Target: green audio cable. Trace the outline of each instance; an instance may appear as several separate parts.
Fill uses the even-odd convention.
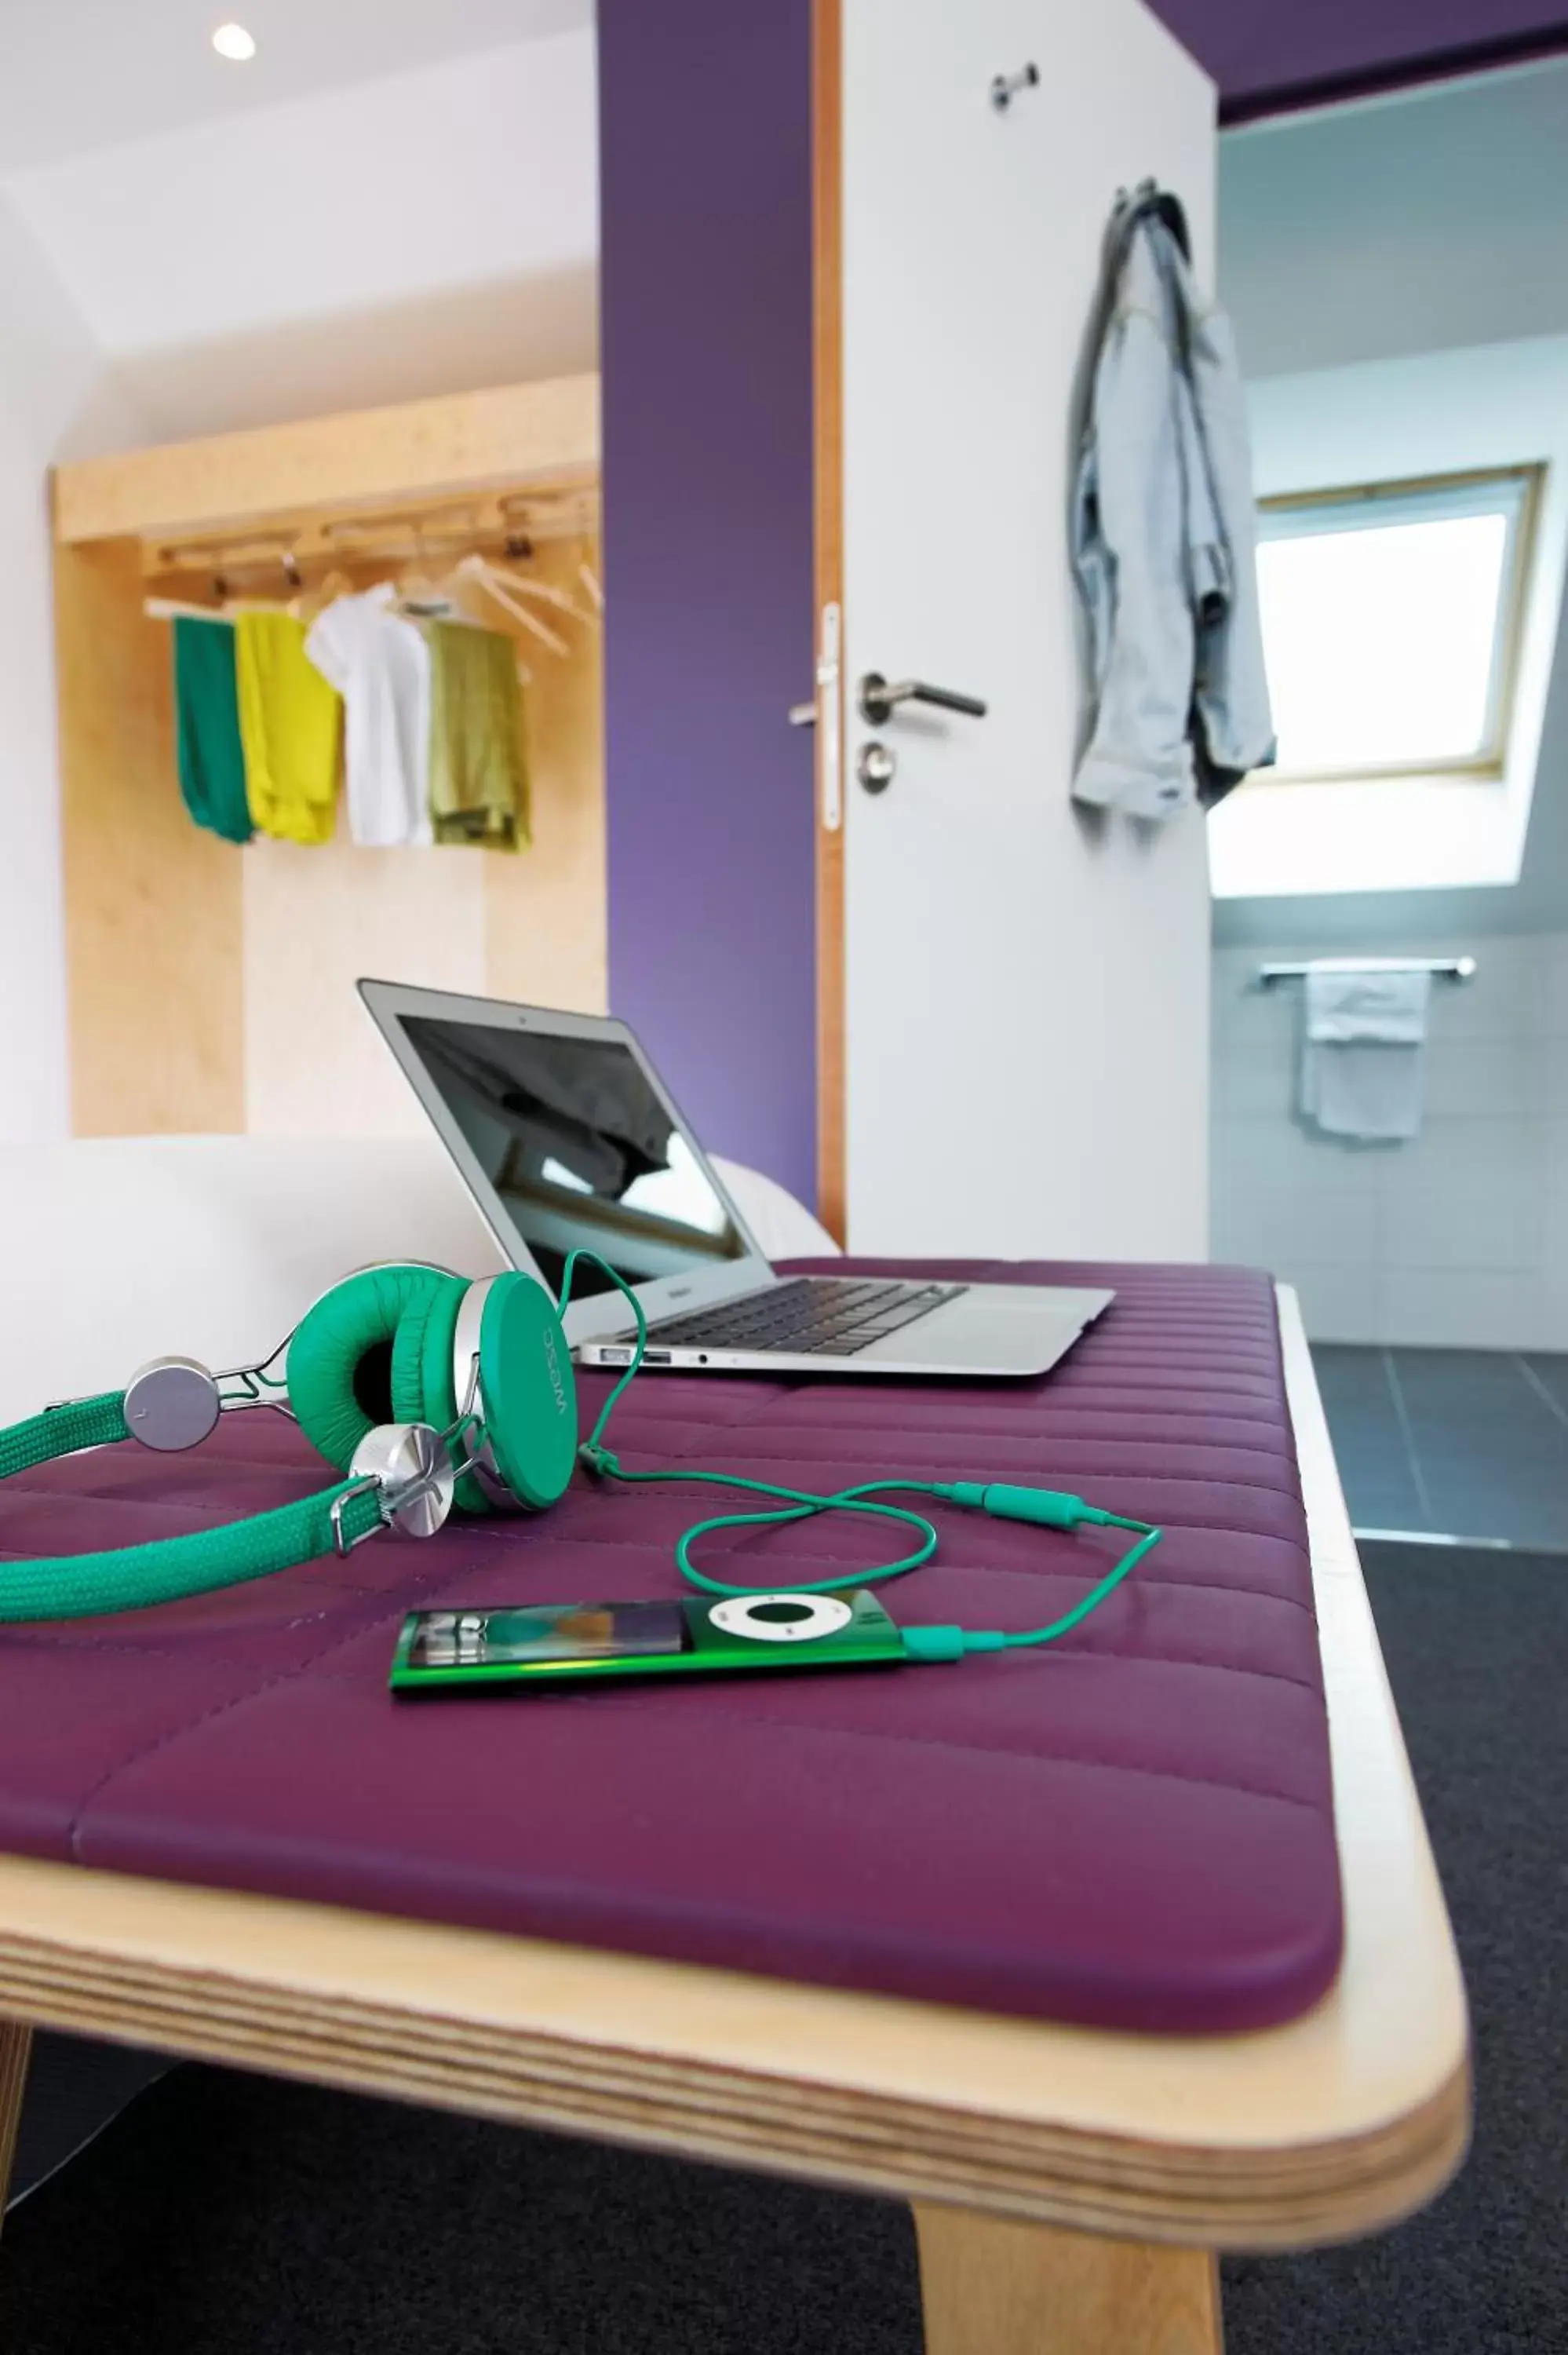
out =
[[[768,1585],[726,1583],[700,1570],[691,1557],[699,1540],[723,1529],[784,1526],[839,1509],[906,1524],[920,1540],[912,1551],[873,1571],[849,1573],[790,1588],[801,1594],[827,1593],[906,1574],[927,1562],[938,1547],[938,1532],[929,1518],[910,1507],[874,1501],[896,1492],[927,1496],[1001,1518],[1069,1531],[1086,1525],[1133,1533],[1137,1540],[1079,1603],[1046,1626],[1017,1635],[938,1625],[901,1629],[907,1657],[921,1662],[949,1662],[972,1653],[994,1653],[1050,1644],[1075,1628],[1107,1599],[1160,1540],[1159,1527],[1108,1512],[1066,1492],[993,1483],[883,1480],[863,1483],[829,1494],[812,1493],[735,1474],[684,1469],[629,1472],[603,1441],[613,1411],[641,1364],[647,1339],[647,1321],[638,1296],[596,1252],[572,1252],[564,1269],[560,1303],[563,1316],[569,1302],[575,1268],[581,1259],[592,1260],[625,1295],[636,1319],[637,1340],[630,1362],[609,1392],[578,1455],[592,1473],[628,1485],[694,1484],[719,1487],[776,1500],[770,1507],[709,1516],[684,1531],[675,1546],[675,1559],[686,1581],[702,1591],[728,1599],[773,1592]]]

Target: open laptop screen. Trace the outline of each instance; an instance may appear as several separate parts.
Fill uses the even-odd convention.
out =
[[[630,1050],[618,1040],[553,1036],[404,1012],[400,1028],[488,1181],[503,1211],[551,1288],[558,1290],[566,1257],[576,1247],[594,1250],[634,1284],[747,1256],[747,1243]],[[609,1288],[597,1268],[585,1263],[573,1286],[582,1298]]]

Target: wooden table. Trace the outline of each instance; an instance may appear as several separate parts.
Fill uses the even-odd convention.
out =
[[[1280,1291],[1288,1387],[1305,1484],[1330,1713],[1347,1921],[1346,1965],[1333,1995],[1295,2025],[1226,2040],[1158,2039],[1059,2027],[18,1859],[0,1859],[0,2184],[8,2169],[32,2025],[47,2025],[440,2106],[908,2199],[917,2227],[929,2355],[1210,2355],[1221,2346],[1216,2251],[1307,2247],[1388,2225],[1433,2198],[1461,2162],[1470,2125],[1467,2013],[1457,1959],[1383,1665],[1294,1294]]]

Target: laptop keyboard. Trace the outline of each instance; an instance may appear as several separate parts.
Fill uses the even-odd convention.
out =
[[[653,1325],[650,1333],[662,1345],[792,1354],[849,1356],[912,1323],[969,1289],[964,1284],[918,1284],[874,1279],[796,1278],[742,1299]]]

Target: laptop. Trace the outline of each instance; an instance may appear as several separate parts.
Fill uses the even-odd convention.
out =
[[[358,984],[362,998],[453,1160],[503,1256],[558,1295],[567,1253],[579,1247],[598,1252],[634,1291],[649,1327],[645,1365],[652,1369],[1021,1378],[1048,1371],[1114,1296],[1105,1290],[775,1273],[632,1031],[623,1022],[366,979]],[[591,1263],[579,1263],[564,1326],[577,1363],[620,1368],[631,1361],[636,1323],[625,1298]]]

